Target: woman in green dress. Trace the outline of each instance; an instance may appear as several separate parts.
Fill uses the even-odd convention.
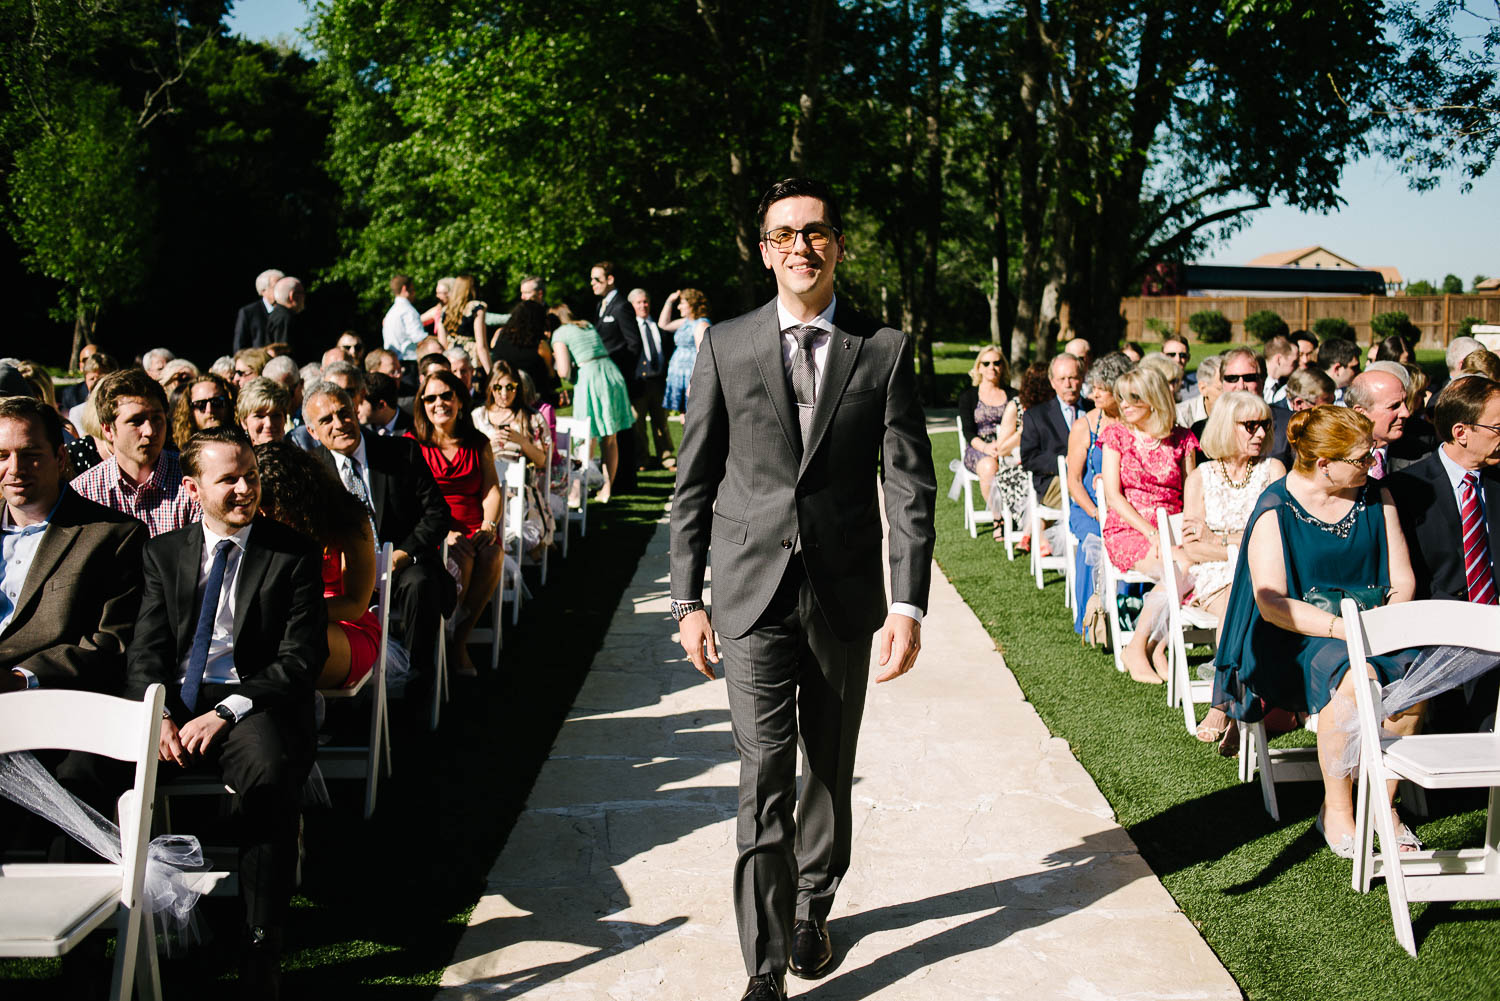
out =
[[[562,323],[552,335],[555,366],[560,377],[573,381],[573,416],[588,419],[592,437],[599,443],[605,466],[605,480],[596,498],[601,503],[609,500],[618,464],[618,451],[615,435],[633,426],[633,415],[624,376],[610,358],[598,333],[589,322],[576,318],[567,305],[558,305],[552,311]]]
[[[1390,494],[1368,476],[1373,444],[1370,420],[1349,407],[1323,405],[1293,415],[1286,434],[1296,459],[1291,472],[1265,489],[1249,519],[1237,562],[1217,653],[1213,703],[1234,719],[1259,721],[1269,708],[1319,713],[1318,756],[1326,795],[1316,824],[1336,854],[1353,858],[1355,825],[1351,778],[1339,765],[1349,730],[1342,719],[1355,711],[1343,620],[1303,599],[1310,589],[1389,587],[1388,603],[1411,601],[1416,584],[1404,538]],[[1369,660],[1384,685],[1401,677],[1418,651],[1404,650]],[[1388,734],[1414,734],[1420,722],[1420,706],[1385,723]],[[1398,816],[1395,825],[1404,847],[1418,844]]]

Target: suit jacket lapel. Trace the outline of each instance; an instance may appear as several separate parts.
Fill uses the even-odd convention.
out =
[[[191,530],[183,533],[182,547],[177,555],[176,563],[175,586],[176,593],[165,596],[177,610],[177,647],[179,654],[185,656],[191,646],[198,613],[198,594],[197,589],[205,539],[201,525],[194,525]]]
[[[1500,540],[1500,478],[1481,473],[1481,487],[1483,492],[1492,570],[1495,576],[1497,587],[1500,587],[1500,553],[1497,544]]]
[[[239,565],[235,587],[235,606],[233,626],[233,637],[242,635],[249,609],[267,572],[270,556],[266,547],[247,544]],[[248,540],[253,541],[256,532],[252,529]]]
[[[799,471],[799,478],[806,469],[829,425],[850,378],[863,342],[863,338],[850,335],[839,328],[835,315],[835,323],[815,404],[809,441],[803,454]]]
[[[82,528],[68,516],[71,505],[66,497],[56,510],[39,543],[21,590],[16,598],[15,609],[18,613],[31,602],[75,541]],[[14,626],[23,619],[17,614],[12,618],[10,625]]]
[[[774,412],[793,454],[800,458],[803,452],[799,424],[796,418],[796,408],[787,381],[784,367],[782,341],[775,301],[762,308],[764,314],[754,346],[754,354],[763,383],[770,398]]]

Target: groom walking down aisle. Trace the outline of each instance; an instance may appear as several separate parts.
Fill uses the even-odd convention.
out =
[[[782,1001],[786,971],[811,980],[827,973],[835,955],[826,924],[840,880],[849,868],[852,837],[851,789],[873,637],[880,630],[880,683],[910,671],[920,647],[920,623],[927,602],[934,534],[935,477],[907,336],[837,302],[834,275],[846,252],[841,217],[832,191],[817,181],[795,177],[774,185],[759,202],[762,261],[776,278],[777,298],[752,312],[713,327],[702,341],[692,379],[694,416],[685,425],[671,517],[671,592],[682,645],[696,668],[711,679],[722,656],[740,770],[734,905],[749,983],[741,1001]],[[877,474],[882,477],[889,536],[890,605],[884,586]],[[710,544],[714,555],[714,617],[701,600]],[[794,807],[798,742],[804,751],[802,792]]]

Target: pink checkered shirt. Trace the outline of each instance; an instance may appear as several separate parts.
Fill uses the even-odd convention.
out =
[[[201,520],[201,508],[182,486],[182,473],[177,451],[163,451],[158,460],[151,479],[139,487],[122,474],[113,456],[81,474],[71,482],[72,488],[85,498],[140,520],[147,526],[151,537],[181,528]]]

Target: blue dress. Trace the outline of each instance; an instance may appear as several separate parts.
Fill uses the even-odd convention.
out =
[[[1327,523],[1308,513],[1290,493],[1283,478],[1264,489],[1249,519],[1238,557],[1216,658],[1213,704],[1225,706],[1230,717],[1251,722],[1261,719],[1269,708],[1318,713],[1327,704],[1349,666],[1345,640],[1304,636],[1265,622],[1255,604],[1248,564],[1251,533],[1261,515],[1274,510],[1282,536],[1288,594],[1298,598],[1314,587],[1364,587],[1390,584],[1384,512],[1378,481],[1365,484],[1349,514],[1336,523]],[[1401,678],[1419,651],[1412,649],[1369,658],[1383,685]]]
[[[696,362],[697,348],[695,341],[695,332],[709,324],[707,318],[694,318],[683,322],[674,333],[674,349],[668,364],[663,404],[664,410],[685,412],[691,375]]]
[[[1085,559],[1083,543],[1089,535],[1100,536],[1100,527],[1098,521],[1090,516],[1077,504],[1069,504],[1070,515],[1069,528],[1077,541],[1075,552],[1075,593],[1077,597],[1075,615],[1075,632],[1081,635],[1088,598],[1095,590],[1093,567]],[[1082,480],[1083,486],[1091,501],[1098,505],[1098,499],[1094,493],[1094,479],[1102,473],[1102,448],[1096,431],[1091,424],[1089,430],[1090,438]]]

